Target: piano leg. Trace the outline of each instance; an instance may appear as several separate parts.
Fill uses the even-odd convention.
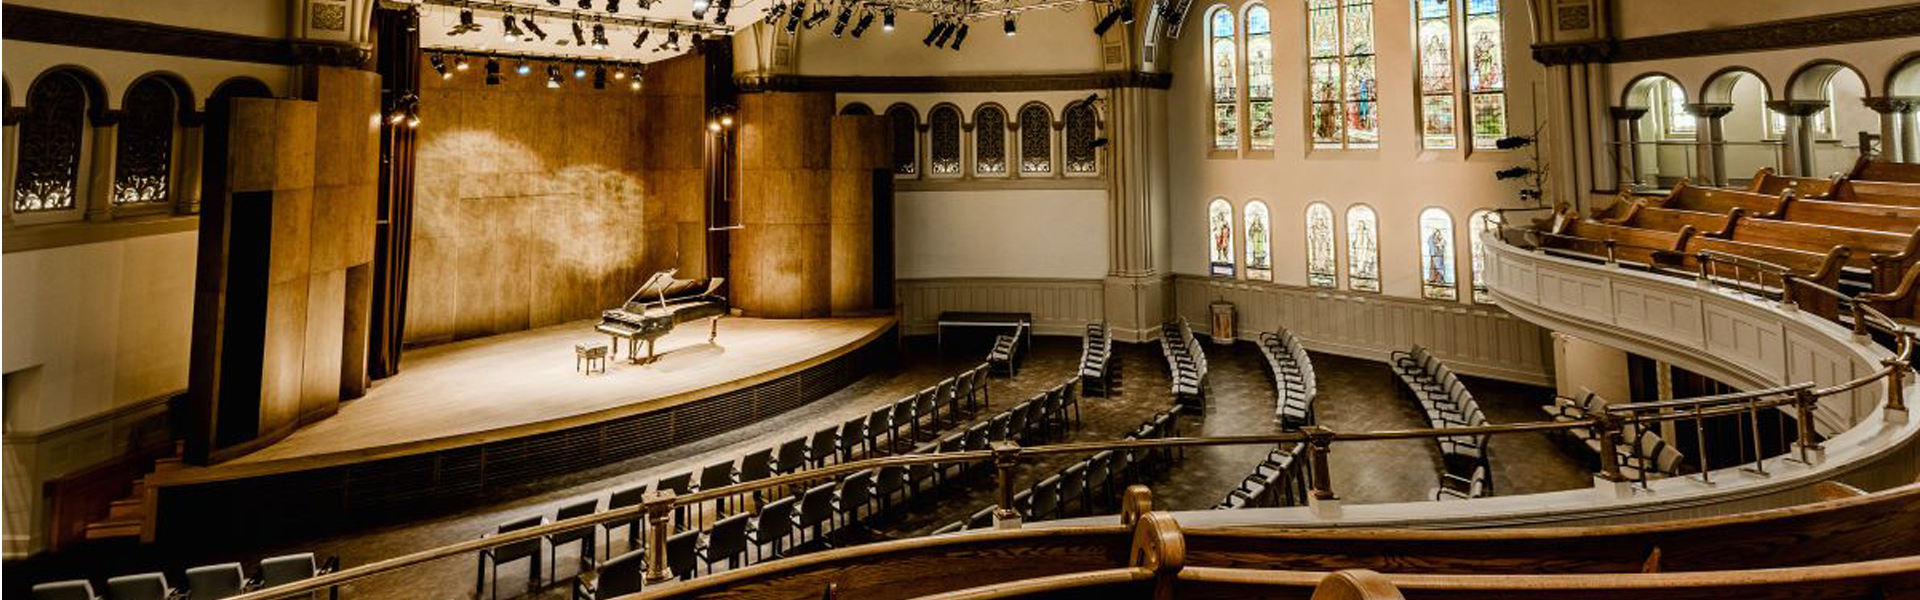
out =
[[[717,338],[717,325],[720,318],[719,316],[710,317],[710,329],[709,344],[712,344]]]
[[[628,338],[629,346],[629,362],[636,364],[641,364],[642,360],[639,354],[638,347],[640,340],[636,337]]]
[[[647,351],[647,355],[643,364],[651,364],[657,360],[655,353],[655,340],[650,339],[646,341]]]
[[[611,358],[618,358],[619,338],[620,337],[609,334],[610,341],[609,346],[609,350],[611,354]]]

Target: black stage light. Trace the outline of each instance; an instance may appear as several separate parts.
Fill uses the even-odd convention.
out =
[[[883,30],[887,32],[893,31],[895,27],[895,13],[893,8],[890,6],[883,10]]]
[[[1109,139],[1105,137],[1099,137],[1089,142],[1089,148],[1098,148],[1106,146],[1109,142]]]
[[[631,90],[638,91],[642,89],[642,72],[636,67],[630,75],[629,86]]]
[[[809,29],[814,28],[831,16],[831,9],[827,7],[821,7],[813,15],[808,18],[804,24]]]
[[[595,66],[594,73],[593,84],[595,89],[604,89],[607,81],[607,73],[604,66]]]
[[[952,44],[950,48],[956,51],[960,49],[961,45],[968,34],[969,24],[961,23],[957,30]]]
[[[797,28],[806,15],[806,6],[804,0],[796,0],[789,10],[787,23],[785,28],[788,33],[793,33]]]
[[[524,76],[531,72],[531,65],[523,58],[518,63],[515,70],[517,74]]]
[[[1093,31],[1096,36],[1104,36],[1109,29],[1119,20],[1120,14],[1119,10],[1116,9],[1107,13],[1096,25]]]
[[[603,24],[597,23],[592,28],[593,35],[592,38],[592,44],[595,49],[600,50],[604,50],[608,45],[608,41],[605,34],[605,28]]]
[[[1005,35],[1011,37],[1016,35],[1017,29],[1016,21],[1013,13],[1007,13],[1003,19],[1003,30]]]
[[[576,64],[573,73],[574,78],[578,79],[582,79],[586,77],[588,73],[584,65]]]
[[[1131,0],[1121,0],[1120,13],[1120,20],[1122,24],[1130,25],[1134,23],[1134,12]]]
[[[765,22],[770,24],[775,23],[784,15],[787,9],[786,4],[782,2],[774,4],[768,8],[765,17]]]
[[[547,0],[547,3],[552,6],[559,6],[562,2],[559,0]]]
[[[574,40],[577,46],[584,47],[589,44],[585,36],[585,31],[581,23],[577,20],[572,22],[572,32]]]
[[[836,18],[835,24],[832,30],[832,35],[837,38],[842,37],[851,20],[851,8],[844,5]]]
[[[694,33],[691,37],[691,43],[696,46],[700,45],[703,40],[703,35],[700,33]]]
[[[470,32],[478,31],[482,28],[474,22],[474,11],[469,8],[462,8],[459,14],[459,24],[453,27],[447,34],[451,36],[455,36]]]
[[[447,69],[443,55],[437,53],[429,55],[430,66],[444,79],[450,78],[453,74]]]
[[[933,42],[938,36],[945,22],[936,20],[935,24],[930,29],[927,35],[923,40],[923,45],[930,46],[934,43]]]
[[[549,88],[561,88],[562,80],[559,68],[555,65],[549,65],[547,68],[547,82],[546,86]]]
[[[456,71],[464,71],[468,70],[469,66],[467,58],[462,56],[457,58],[454,66]]]
[[[704,19],[705,14],[711,3],[707,0],[694,0],[692,7],[692,15],[693,19],[698,20]]]
[[[957,26],[951,23],[944,23],[939,26],[940,34],[935,40],[933,46],[936,47],[942,47],[946,45],[948,41],[952,36]]]
[[[874,12],[870,10],[864,10],[861,17],[854,27],[851,33],[854,38],[859,38],[871,25],[875,19]]]
[[[485,65],[486,71],[486,78],[485,80],[488,85],[497,85],[501,83],[500,68],[499,62],[495,58],[489,57]]]
[[[512,15],[503,15],[503,30],[505,40],[509,42],[518,41],[524,36],[524,32],[520,29],[516,20]]]
[[[527,30],[540,40],[546,40],[547,34],[538,24],[536,20],[529,16],[522,19],[523,24]]]
[[[585,10],[590,10],[592,7],[592,0],[579,0],[577,5],[580,9]]]
[[[620,6],[620,0],[607,0],[605,8],[606,12],[611,13],[618,13]]]
[[[716,5],[716,13],[714,21],[716,24],[725,25],[727,21],[731,8],[732,0],[717,0]]]
[[[649,36],[651,31],[650,29],[641,29],[637,35],[633,44],[633,48],[641,48],[643,44]]]

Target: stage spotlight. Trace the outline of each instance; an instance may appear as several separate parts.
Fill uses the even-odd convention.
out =
[[[934,24],[929,30],[926,37],[923,40],[923,45],[931,46],[933,42],[938,36],[944,24],[943,21],[936,20]]]
[[[584,65],[575,64],[573,75],[577,79],[582,79],[586,77],[588,73]]]
[[[592,44],[595,50],[604,50],[609,45],[605,33],[605,28],[603,24],[597,23],[592,28],[593,35],[592,38]]]
[[[777,23],[787,10],[787,5],[783,2],[773,4],[768,8],[764,18],[765,22],[771,24]]]
[[[579,0],[577,5],[579,9],[586,10],[590,10],[592,7],[592,0]]]
[[[546,86],[549,88],[560,88],[562,81],[560,71],[558,66],[552,65],[547,66],[547,82]]]
[[[691,43],[696,46],[700,45],[703,40],[703,34],[699,33],[694,33],[691,37]]]
[[[731,8],[732,0],[718,0],[716,4],[716,13],[714,21],[716,24],[725,25],[727,21]]]
[[[854,27],[851,33],[854,38],[859,38],[871,25],[875,19],[875,15],[872,10],[868,9],[863,12],[861,17]]]
[[[458,71],[467,71],[469,67],[468,59],[464,56],[460,56],[455,63],[455,69]]]
[[[892,32],[895,27],[895,13],[893,7],[889,6],[884,9],[882,14],[883,18],[883,31]]]
[[[552,6],[559,6],[562,2],[559,0],[547,0],[547,3]]]
[[[943,23],[941,27],[941,32],[939,36],[935,41],[933,47],[940,47],[945,46],[957,29],[957,25],[950,23]]]
[[[577,46],[584,47],[589,44],[585,36],[585,31],[581,23],[577,20],[572,22],[572,32],[574,40]]]
[[[475,23],[473,10],[469,8],[463,8],[459,14],[459,23],[448,32],[448,35],[455,36],[470,32],[478,31],[482,28]]]
[[[638,91],[642,89],[643,74],[639,67],[635,67],[630,75],[629,86],[631,90]]]
[[[486,78],[485,80],[488,85],[497,85],[501,83],[500,68],[499,62],[495,58],[489,57],[485,65],[486,71]]]
[[[818,11],[808,18],[804,24],[809,29],[814,28],[831,16],[831,9],[827,7],[821,7]]]
[[[837,38],[842,37],[851,20],[851,7],[843,5],[836,19],[835,25],[832,30],[832,35]]]
[[[515,70],[517,74],[524,76],[531,72],[531,66],[525,59],[521,59],[518,63]]]
[[[421,124],[421,120],[417,113],[408,114],[408,118],[406,124],[409,128],[416,128]]]
[[[407,114],[403,107],[397,106],[392,110],[388,120],[389,124],[397,125],[403,123],[407,118]]]
[[[547,34],[538,24],[536,20],[530,16],[522,18],[522,23],[528,32],[540,40],[546,40]]]
[[[619,13],[620,0],[608,0],[605,9],[609,13]]]
[[[796,0],[792,5],[788,12],[788,18],[785,29],[790,34],[795,32],[800,23],[806,15],[806,6],[804,0]]]
[[[961,45],[966,37],[969,29],[969,24],[961,23],[957,30],[952,44],[950,48],[956,51],[960,49]]]
[[[607,73],[604,66],[595,66],[594,73],[593,84],[595,89],[604,89],[607,82]]]
[[[677,50],[679,47],[679,40],[680,32],[677,30],[673,30],[669,32],[666,44]]]
[[[704,19],[705,14],[711,3],[707,0],[695,0],[692,4],[692,15],[693,19],[698,20]]]
[[[444,79],[450,78],[452,74],[447,68],[443,55],[436,53],[429,56],[430,66]]]
[[[641,29],[636,36],[635,40],[632,44],[634,48],[641,48],[643,44],[649,36],[651,31],[650,29]]]
[[[505,15],[503,18],[503,30],[505,40],[509,42],[518,41],[525,35],[518,25],[516,19],[511,15]]]
[[[1109,29],[1117,22],[1120,15],[1117,9],[1107,13],[1094,27],[1093,32],[1096,36],[1104,36]]]
[[[1120,15],[1120,20],[1122,24],[1132,25],[1134,22],[1134,14],[1131,0],[1121,0],[1121,5],[1119,9]]]
[[[1017,27],[1015,18],[1013,13],[1007,13],[1003,19],[1003,30],[1005,35],[1009,37],[1015,36],[1017,32]]]

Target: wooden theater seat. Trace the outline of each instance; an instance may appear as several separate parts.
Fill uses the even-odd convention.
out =
[[[1747,191],[1776,197],[1787,191],[1792,191],[1800,198],[1822,198],[1828,196],[1836,187],[1836,178],[1797,177],[1777,175],[1771,167],[1762,167],[1749,184]]]
[[[1891,162],[1870,160],[1863,156],[1845,178],[1849,181],[1897,182],[1920,183],[1920,164]]]
[[[1642,198],[1645,204],[1662,208],[1693,211],[1725,215],[1738,208],[1756,215],[1772,215],[1779,211],[1782,200],[1779,194],[1771,195],[1743,190],[1694,186],[1684,179],[1677,183],[1666,197]]]
[[[1603,257],[1607,256],[1607,241],[1613,242],[1613,256],[1619,260],[1644,264],[1654,264],[1656,255],[1684,251],[1689,238],[1694,237],[1695,230],[1692,226],[1683,224],[1675,231],[1629,226],[1585,220],[1569,213],[1556,221],[1555,228],[1541,241],[1546,247]]]
[[[1738,207],[1732,208],[1726,213],[1717,214],[1705,212],[1656,207],[1644,202],[1638,202],[1629,206],[1618,218],[1607,220],[1610,224],[1642,229],[1663,231],[1677,233],[1688,227],[1705,234],[1720,235],[1729,231],[1734,219],[1747,214],[1746,210]]]
[[[1789,195],[1784,200],[1779,218],[1783,220],[1900,233],[1911,232],[1920,227],[1920,196],[1915,197],[1916,205],[1865,203],[1835,200],[1808,200]],[[1920,195],[1920,184],[1915,184],[1915,193]],[[1852,189],[1850,184],[1842,189]]]
[[[1853,250],[1848,259],[1848,266],[1873,270],[1874,291],[1889,292],[1897,286],[1900,278],[1920,255],[1920,231],[1899,233],[1747,217],[1734,219],[1729,235],[1711,234],[1707,236],[1762,245],[1821,253],[1829,252],[1836,246],[1845,246]]]
[[[1859,180],[1845,180],[1829,196],[1831,200],[1868,204],[1915,207],[1920,207],[1920,183]]]

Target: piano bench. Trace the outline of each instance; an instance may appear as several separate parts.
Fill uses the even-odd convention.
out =
[[[606,373],[607,360],[610,346],[595,344],[576,344],[576,371],[580,371],[583,363],[587,374],[594,374],[596,367],[600,373]]]

